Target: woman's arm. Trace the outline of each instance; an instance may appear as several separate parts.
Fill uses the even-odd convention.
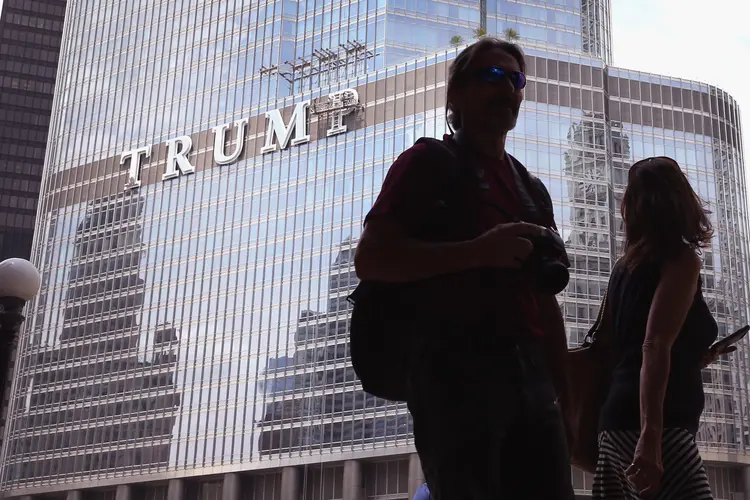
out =
[[[651,306],[647,323],[645,339],[642,349],[643,359],[640,376],[641,436],[650,436],[660,442],[663,429],[663,405],[670,369],[670,354],[671,348],[682,327],[695,295],[701,263],[697,255],[691,250],[686,250],[677,258],[665,264]]]

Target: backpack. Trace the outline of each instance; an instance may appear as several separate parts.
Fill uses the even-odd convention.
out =
[[[428,297],[445,284],[445,278],[436,277],[409,283],[394,283],[362,281],[347,299],[352,306],[350,329],[350,349],[353,367],[366,392],[376,397],[397,402],[405,402],[408,398],[409,367],[415,340],[441,326],[432,323],[435,319],[435,305]],[[475,170],[466,166],[467,160],[460,148],[437,139],[421,138],[415,144],[425,144],[435,161],[435,174],[430,182],[435,182],[441,197],[430,210],[430,214],[421,226],[412,230],[410,236],[419,240],[440,242],[466,241],[476,236],[468,233],[468,223],[475,214],[477,195],[480,184]],[[525,215],[523,220],[554,228],[554,214],[551,199],[543,183],[529,172],[516,159],[509,155]]]

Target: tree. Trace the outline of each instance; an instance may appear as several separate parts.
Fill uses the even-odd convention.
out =
[[[460,36],[456,35],[451,38],[450,41],[451,46],[456,47],[457,47],[464,44],[464,39]]]
[[[474,31],[474,35],[473,35],[475,39],[480,39],[486,36],[487,36],[487,31],[484,29],[480,27],[481,28],[476,28]]]
[[[506,40],[510,42],[515,42],[521,39],[520,34],[517,30],[516,30],[512,28],[507,28],[503,31],[503,35]]]

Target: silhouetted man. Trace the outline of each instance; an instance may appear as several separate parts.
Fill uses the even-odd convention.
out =
[[[442,143],[419,142],[403,153],[391,167],[378,199],[367,216],[355,258],[356,272],[361,280],[395,283],[435,282],[435,287],[424,287],[430,305],[411,341],[408,407],[413,417],[415,440],[432,500],[492,499],[527,500],[573,500],[569,456],[561,412],[569,392],[565,367],[567,341],[562,318],[554,293],[540,292],[528,268],[535,246],[529,241],[546,233],[542,226],[555,229],[552,203],[545,187],[504,150],[507,133],[515,127],[523,96],[525,60],[518,46],[488,37],[465,49],[452,64],[446,91],[446,111],[454,134],[445,136]],[[471,172],[477,188],[468,197],[442,175],[450,161]],[[450,224],[451,208],[457,206],[462,217],[472,214],[459,224]],[[429,232],[433,236],[450,225],[451,238],[422,238]]]

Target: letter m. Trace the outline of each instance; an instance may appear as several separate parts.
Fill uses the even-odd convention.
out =
[[[283,149],[288,148],[291,139],[291,145],[298,145],[309,141],[311,136],[307,134],[308,122],[308,109],[310,105],[310,100],[296,104],[288,127],[284,122],[281,112],[277,109],[265,113],[268,120],[265,143],[261,150],[262,154],[272,152],[277,150],[277,144],[274,139],[278,137],[278,148]],[[294,139],[292,141],[292,135],[294,135]]]

